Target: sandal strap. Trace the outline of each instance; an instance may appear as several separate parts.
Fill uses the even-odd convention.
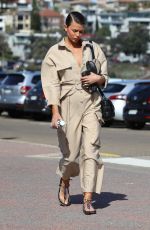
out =
[[[69,188],[70,184],[69,183],[70,179],[68,180],[63,180],[61,177],[59,187],[68,188]]]
[[[58,198],[60,202],[61,205],[65,206],[69,206],[71,204],[69,190],[69,180],[65,180],[68,182],[66,184],[62,178],[61,177],[59,187]],[[60,195],[59,195],[61,190],[63,190],[64,201],[63,202],[60,198]],[[65,201],[67,198],[68,202],[66,204]]]
[[[96,211],[92,204],[92,200],[90,199],[84,199],[83,204],[83,211],[86,215],[95,214],[96,214]]]
[[[88,205],[92,205],[92,200],[90,199],[85,199],[84,198],[83,203]]]

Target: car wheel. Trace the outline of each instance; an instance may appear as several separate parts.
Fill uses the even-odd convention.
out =
[[[8,111],[8,115],[12,118],[22,118],[24,116],[23,112],[19,111]]]
[[[32,113],[31,116],[32,119],[37,121],[41,121],[44,120],[44,115],[37,113]]]
[[[105,121],[104,125],[103,123],[102,126],[103,127],[109,127],[113,124],[113,120],[108,120],[110,121]]]
[[[145,124],[145,122],[127,122],[126,120],[125,124],[126,123],[127,128],[136,129],[140,129],[144,128]]]

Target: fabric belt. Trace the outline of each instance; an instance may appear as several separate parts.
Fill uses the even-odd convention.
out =
[[[61,99],[68,95],[72,95],[73,94],[78,90],[84,90],[82,87],[82,85],[80,81],[71,81],[67,82],[61,83]]]
[[[62,91],[64,88],[65,90],[68,89],[69,91],[73,89],[82,90],[83,89],[82,84],[80,81],[71,81],[62,83],[61,84]]]

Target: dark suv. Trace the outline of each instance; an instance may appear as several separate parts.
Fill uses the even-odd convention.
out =
[[[150,122],[150,80],[147,81],[139,83],[136,84],[134,89],[128,94],[127,98],[127,102],[125,107],[124,108],[124,112],[123,114],[125,122],[128,128],[138,129],[142,129],[145,125],[146,122]]]
[[[41,119],[47,118],[51,119],[51,110],[49,106],[47,106],[47,102],[44,95],[42,87],[42,84],[40,80],[33,89],[29,90],[29,91],[25,100],[24,109],[25,107],[25,112],[31,115],[32,117],[33,118],[37,120],[43,120]]]
[[[27,71],[23,71],[21,72],[9,73],[1,83],[0,88],[0,110],[3,111],[7,111],[10,116],[12,117],[16,117],[22,115],[24,111],[24,104],[27,94],[27,92],[35,86],[37,82],[41,79],[40,72],[33,72]]]

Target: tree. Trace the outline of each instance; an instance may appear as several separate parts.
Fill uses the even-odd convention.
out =
[[[1,60],[4,59],[2,60],[9,59],[12,57],[12,53],[11,49],[10,49],[5,37],[3,34],[0,34],[0,48],[1,46],[0,51],[0,58]]]
[[[120,34],[117,38],[111,41],[112,50],[122,51],[127,54],[137,55],[144,54],[146,53],[147,49],[148,43],[150,40],[149,34],[146,28],[140,25],[136,25],[136,26],[130,28],[130,29],[129,33],[124,33]]]
[[[142,6],[144,7],[142,8],[147,8],[145,9],[150,8],[150,2],[143,2]]]
[[[128,11],[134,11],[132,12],[138,11],[138,3],[134,2],[132,2],[128,4]]]
[[[56,43],[56,38],[51,38],[47,36],[46,38],[41,38],[32,39],[32,42],[29,48],[30,50],[30,52],[28,58],[32,58],[36,60],[42,60],[46,54],[46,53],[50,47]]]
[[[37,1],[36,0],[32,0],[32,4],[31,19],[31,29],[37,32],[40,32],[41,30],[40,26],[41,28],[40,21],[39,8],[37,4]]]
[[[108,26],[104,26],[100,28],[98,28],[97,24],[96,26],[96,31],[95,34],[97,43],[98,42],[105,43],[108,37],[110,37],[111,34]]]

